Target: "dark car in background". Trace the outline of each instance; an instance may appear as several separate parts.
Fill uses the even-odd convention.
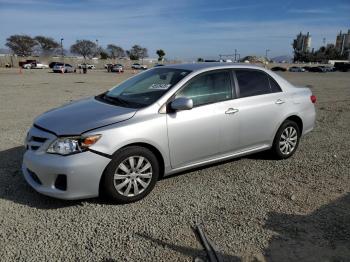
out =
[[[272,67],[271,70],[272,71],[280,71],[284,72],[288,70],[287,69],[283,67],[277,66],[276,67]]]
[[[62,64],[62,62],[52,62],[49,64],[49,68],[51,68],[51,69],[57,64]]]
[[[334,70],[337,71],[345,72],[350,71],[350,63],[348,62],[336,62],[334,65]]]
[[[308,71],[311,72],[321,72],[319,73],[325,72],[322,67],[318,67],[320,66],[316,67],[310,67]]]
[[[303,67],[293,66],[289,68],[289,71],[292,72],[305,72],[306,71]]]

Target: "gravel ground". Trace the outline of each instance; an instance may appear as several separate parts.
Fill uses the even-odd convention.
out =
[[[23,139],[35,116],[49,109],[74,100],[100,93],[133,73],[127,72],[122,75],[97,71],[86,74],[54,74],[44,70],[32,70],[19,74],[17,69],[0,70],[0,261],[193,261],[194,257],[204,253],[191,228],[198,221],[203,222],[205,231],[221,252],[226,261],[350,261],[350,90],[350,73],[280,73],[296,85],[310,85],[313,92],[318,98],[317,107],[317,126],[313,132],[304,137],[296,154],[290,159],[282,161],[271,160],[266,153],[246,157],[160,180],[152,193],[142,201],[127,205],[114,205],[100,199],[77,201],[62,201],[39,195],[26,184],[21,174],[20,167],[23,150]]]

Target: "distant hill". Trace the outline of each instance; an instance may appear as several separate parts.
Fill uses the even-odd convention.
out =
[[[0,54],[8,54],[11,52],[9,50],[4,48],[0,48]]]
[[[283,56],[278,56],[270,59],[273,61],[278,62],[286,62],[288,63],[293,61],[293,57],[292,57],[289,55],[281,55]]]

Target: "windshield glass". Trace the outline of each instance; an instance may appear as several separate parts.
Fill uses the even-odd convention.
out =
[[[113,88],[104,95],[106,100],[113,100],[120,104],[121,103],[125,106],[139,108],[144,107],[150,105],[156,101],[172,87],[176,84],[187,75],[192,71],[179,69],[169,68],[156,68],[144,72],[129,79]]]

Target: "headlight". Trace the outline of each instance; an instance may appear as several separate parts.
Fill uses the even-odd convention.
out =
[[[100,139],[101,135],[93,135],[91,136],[86,136],[68,137],[64,137],[58,138],[53,142],[51,144],[47,150],[48,153],[64,155],[67,155],[81,152],[85,151],[91,146],[97,142]]]

